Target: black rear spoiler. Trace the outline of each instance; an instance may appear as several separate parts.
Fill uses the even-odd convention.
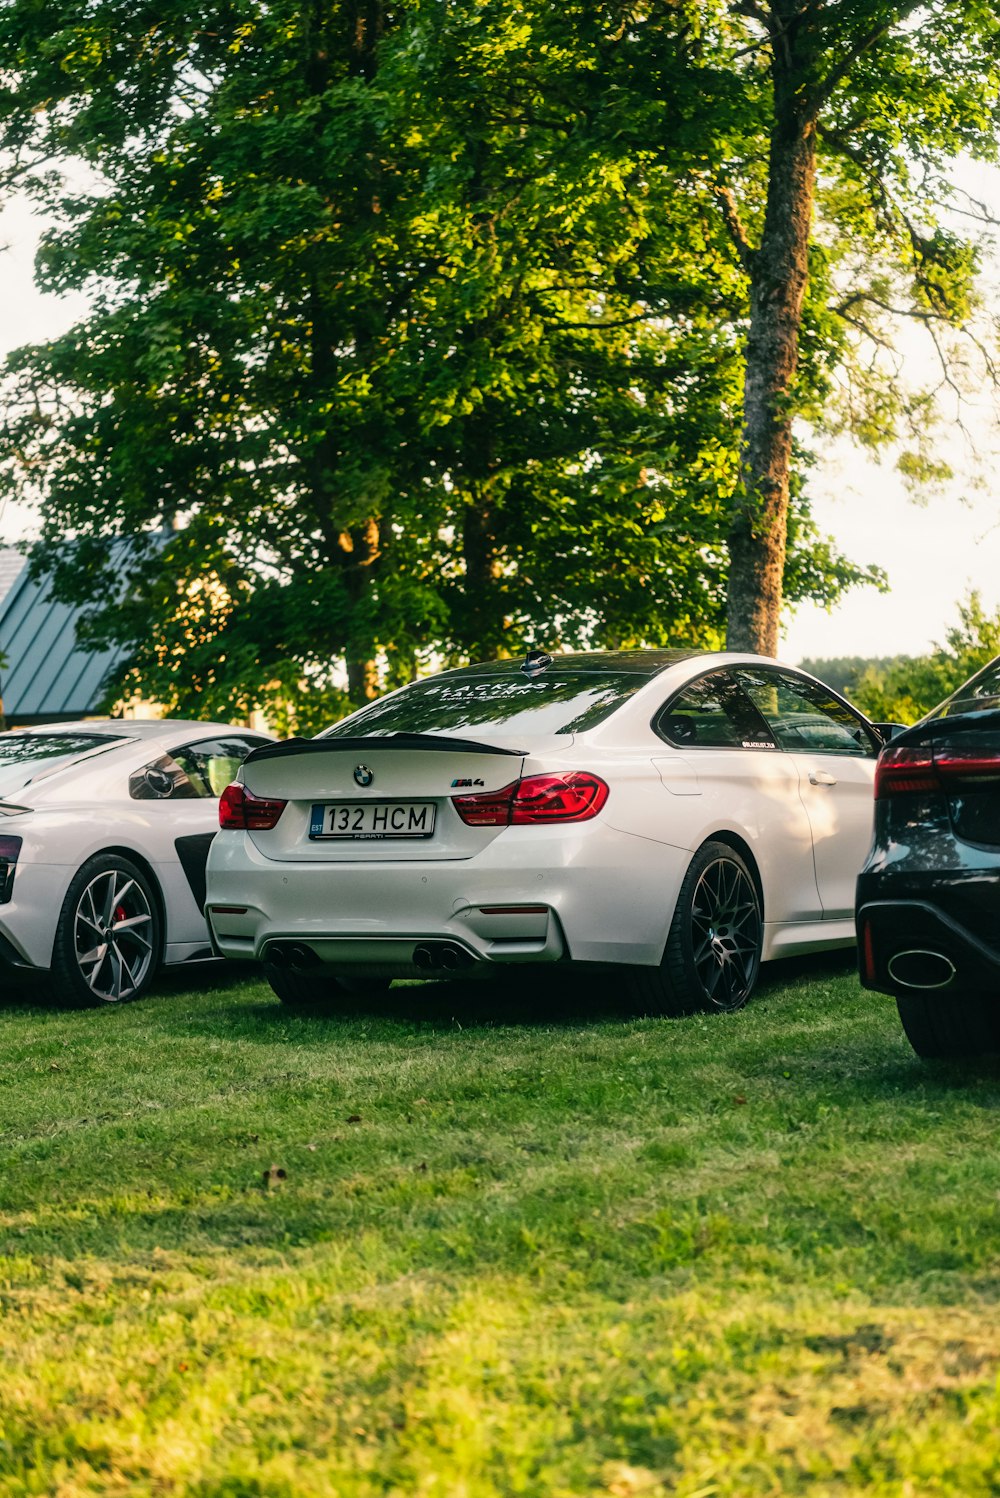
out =
[[[291,738],[282,742],[265,744],[251,751],[244,763],[249,764],[269,759],[340,749],[355,753],[391,749],[439,752],[469,752],[523,758],[528,751],[486,744],[461,738],[430,734],[400,732],[386,735],[358,736],[331,736],[320,738]]]

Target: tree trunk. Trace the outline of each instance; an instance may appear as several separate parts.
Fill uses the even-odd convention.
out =
[[[382,552],[380,517],[374,513],[359,523],[342,530],[337,520],[340,452],[337,432],[331,429],[316,442],[311,463],[312,502],[324,550],[331,564],[340,570],[352,615],[362,604],[375,579]],[[349,73],[370,83],[377,72],[377,46],[385,30],[385,0],[349,0],[342,13],[342,40]],[[343,339],[343,330],[335,326],[320,283],[315,278],[310,286],[311,368],[316,392],[322,397],[336,371],[336,347]],[[366,650],[359,651],[360,641],[348,639],[343,648],[350,701],[358,707],[378,696],[380,686],[377,660]],[[321,0],[313,0],[313,49],[308,64],[308,80],[312,92],[320,98],[328,86],[331,74],[328,34],[330,15]],[[358,325],[352,330],[357,362],[364,363],[372,351],[371,329]],[[369,197],[377,203],[379,194],[377,180],[370,187]]]
[[[462,553],[465,566],[465,612],[464,643],[474,659],[494,659],[499,655],[503,624],[502,604],[498,610],[497,581],[501,573],[498,540],[495,531],[494,505],[488,481],[472,484],[472,493],[463,513]]]
[[[502,489],[498,482],[500,465],[497,459],[493,410],[487,405],[468,418],[463,428],[460,462],[456,476],[464,498],[461,541],[464,566],[464,596],[459,639],[473,659],[495,659],[501,654],[504,636],[505,604],[500,583],[503,574],[502,553]],[[493,345],[495,328],[488,319],[469,327],[472,339],[487,338]]]
[[[379,523],[372,517],[360,525],[341,535],[340,542],[344,559],[344,579],[352,611],[361,604],[374,579],[381,554]],[[345,661],[348,680],[348,691],[351,702],[359,706],[379,695],[380,685],[377,661],[366,655],[358,657],[348,644]]]
[[[759,248],[750,255],[750,331],[747,339],[741,481],[729,535],[728,649],[774,655],[777,650],[785,559],[794,394],[803,301],[808,277],[808,253],[815,179],[815,120],[803,101],[803,70],[796,66],[794,41],[786,32],[787,52],[776,46],[773,66],[775,116],[770,149],[768,192],[764,226]]]
[[[351,703],[356,706],[362,706],[378,696],[380,687],[377,664],[374,660],[355,660],[347,659],[348,693]]]

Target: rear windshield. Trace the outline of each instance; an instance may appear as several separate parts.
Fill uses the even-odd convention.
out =
[[[967,713],[993,711],[1000,709],[1000,660],[995,660],[967,682],[929,714],[928,718],[933,719]]]
[[[119,741],[111,736],[80,733],[36,733],[13,731],[0,734],[0,797],[28,784],[40,771],[60,768],[60,760],[68,763],[96,748],[108,747]]]
[[[488,725],[503,737],[572,733],[589,729],[605,719],[647,683],[644,675],[610,670],[601,672],[546,673],[532,680],[507,673],[431,677],[354,713],[319,736],[342,737],[358,735],[385,735],[397,732],[457,734]]]

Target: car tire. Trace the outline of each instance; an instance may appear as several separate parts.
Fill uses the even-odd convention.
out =
[[[741,1008],[751,998],[759,973],[763,936],[761,901],[756,881],[745,859],[728,844],[709,840],[695,854],[681,884],[662,960],[657,969],[633,971],[633,995],[652,1013],[676,1017],[696,1011],[727,1012]]]
[[[95,1006],[132,1001],[145,995],[161,964],[162,936],[159,898],[148,876],[125,855],[107,853],[91,858],[79,869],[70,884],[59,914],[47,987],[55,1000],[82,1006]]]
[[[978,994],[948,1000],[939,995],[909,994],[897,996],[896,1003],[905,1034],[914,1052],[923,1059],[967,1058],[1000,1052],[1000,998]]]
[[[264,964],[264,974],[275,995],[286,1007],[300,1011],[313,1013],[332,1012],[347,996],[384,993],[390,987],[390,980],[379,978],[350,978],[342,979],[319,972],[290,969]]]

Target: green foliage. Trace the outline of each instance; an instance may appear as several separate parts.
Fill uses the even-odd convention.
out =
[[[989,1307],[996,1291],[997,1067],[926,1067],[909,1052],[891,1001],[861,992],[847,962],[776,963],[760,995],[742,1014],[661,1021],[632,1016],[610,1001],[607,985],[564,997],[517,983],[396,986],[382,1003],[311,1021],[282,1012],[262,983],[211,972],[190,992],[187,975],[167,980],[148,1002],[107,1012],[48,1011],[6,988],[0,1127],[5,1143],[0,1235],[1,1487],[6,1498],[53,1493],[161,1498],[386,1498],[386,1494],[601,1494],[616,1498],[799,1498],[807,1492],[849,1498],[970,1498],[996,1487],[1000,1331]]]
[[[991,615],[984,607],[980,593],[974,589],[958,607],[958,622],[946,632],[945,642],[926,655],[917,657],[903,656],[875,659],[854,658],[802,661],[803,668],[829,682],[875,720],[914,723],[954,691],[983,666],[1000,655],[1000,610]]]
[[[289,724],[370,692],[375,675],[395,683],[434,660],[520,651],[527,644],[717,643],[723,632],[727,514],[737,481],[746,287],[699,163],[745,142],[750,122],[718,56],[717,17],[667,9],[630,26],[615,5],[372,3],[169,6],[150,47],[148,10],[127,0],[91,19],[63,0],[10,6],[0,27],[0,62],[22,85],[2,103],[12,133],[30,104],[41,144],[80,151],[102,175],[95,192],[36,182],[62,221],[43,248],[40,277],[50,291],[89,290],[93,313],[62,339],[20,351],[9,364],[9,411],[0,447],[8,488],[42,500],[43,537],[34,559],[63,597],[91,606],[90,639],[128,644],[134,683],[172,708],[222,714],[282,703]],[[788,595],[826,600],[876,575],[846,562],[812,527],[799,491],[788,564]],[[131,538],[125,567],[109,536]],[[814,387],[826,357],[817,342]]]
[[[855,683],[870,669],[883,673],[896,665],[910,661],[911,657],[898,655],[878,658],[856,656],[842,657],[807,658],[798,662],[801,668],[820,679],[842,695],[850,697]]]
[[[885,582],[877,570],[847,562],[809,520],[809,429],[846,427],[871,446],[891,446],[908,481],[930,487],[949,473],[932,448],[936,399],[901,384],[892,352],[900,316],[929,329],[946,362],[956,331],[978,316],[978,246],[950,228],[948,165],[958,154],[995,158],[998,17],[978,0],[948,0],[910,23],[910,5],[880,0],[738,7],[711,0],[641,9],[539,0],[330,0],[323,4],[121,0],[84,12],[71,0],[14,0],[0,12],[0,127],[5,147],[60,222],[43,248],[39,277],[49,291],[88,291],[93,312],[61,339],[19,351],[9,363],[0,466],[8,493],[40,501],[44,531],[34,561],[64,598],[89,606],[88,639],[127,645],[131,683],[174,709],[237,715],[258,704],[302,727],[436,662],[550,646],[720,642],[724,628],[727,538],[739,471],[751,259],[764,231],[774,113],[770,23],[787,28],[817,122],[820,169],[795,383],[785,397],[801,433],[793,458],[785,596],[831,602],[850,586]],[[95,183],[69,186],[45,162],[87,161]]]
[[[964,401],[994,377],[995,311],[984,303],[980,275],[983,247],[991,242],[981,209],[957,183],[953,163],[964,157],[995,164],[999,147],[995,103],[1000,75],[1000,16],[977,0],[952,0],[921,10],[915,24],[912,5],[874,2],[849,6],[858,34],[873,39],[831,90],[818,121],[819,170],[815,238],[822,245],[823,295],[831,321],[840,324],[839,339],[830,327],[824,344],[833,355],[828,399],[816,418],[827,431],[846,431],[874,450],[889,449],[903,478],[916,492],[932,492],[953,474],[934,447],[940,441],[942,417],[953,429]],[[920,337],[935,372],[926,385],[914,386],[899,348],[904,339],[916,346]],[[843,54],[849,50],[849,36],[837,36],[837,5],[829,5],[831,42]],[[955,229],[956,218],[969,226],[961,235]]]

